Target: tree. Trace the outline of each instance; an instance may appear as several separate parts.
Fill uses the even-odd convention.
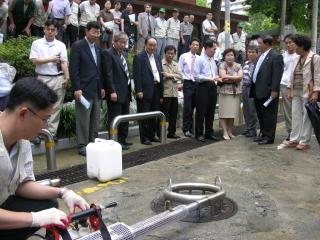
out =
[[[212,0],[211,5],[211,11],[213,15],[213,20],[219,31],[220,31],[220,26],[221,10],[221,6],[222,0]]]
[[[287,15],[286,24],[294,24],[298,30],[305,32],[310,31],[311,27],[312,11],[312,0],[287,0]],[[277,24],[280,24],[281,14],[281,0],[247,0],[245,3],[252,6],[249,10],[249,16],[258,13],[262,13],[268,17],[271,17],[272,21]]]

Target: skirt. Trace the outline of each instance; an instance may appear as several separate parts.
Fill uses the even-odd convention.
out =
[[[239,116],[240,106],[240,95],[224,94],[219,94],[219,118],[236,118]]]

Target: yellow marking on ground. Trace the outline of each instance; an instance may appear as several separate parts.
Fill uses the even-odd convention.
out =
[[[85,188],[76,193],[78,193],[80,195],[86,194],[90,194],[102,189],[103,188],[112,185],[116,185],[128,182],[128,178],[122,177],[120,178],[115,180],[104,182],[106,183],[97,183],[97,185],[93,187],[92,187]]]

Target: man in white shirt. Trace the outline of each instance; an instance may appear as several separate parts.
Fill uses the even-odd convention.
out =
[[[281,103],[284,115],[285,120],[285,124],[288,136],[285,140],[285,141],[289,141],[290,140],[290,136],[292,125],[291,126],[292,118],[292,103],[288,98],[288,93],[287,89],[289,82],[290,77],[292,73],[294,70],[294,65],[295,61],[300,57],[296,53],[296,46],[292,39],[293,35],[290,34],[284,37],[286,38],[284,39],[286,47],[286,51],[282,54],[284,63],[284,68],[283,73],[280,84],[280,93],[282,97],[282,99]]]
[[[164,49],[166,45],[167,31],[167,22],[165,19],[165,15],[166,11],[165,8],[160,8],[159,11],[159,18],[158,16],[155,20],[155,38],[157,41],[157,54],[161,60],[164,52]]]
[[[236,61],[237,62],[242,65],[243,65],[244,61],[245,61],[246,45],[246,41],[247,35],[243,30],[243,29],[245,25],[241,22],[240,21],[237,25],[237,30],[236,32],[232,34],[232,36],[234,44],[234,48],[237,52]]]
[[[67,27],[65,34],[65,38],[64,40],[65,44],[71,48],[72,44],[76,41],[78,36],[79,20],[78,16],[79,14],[79,6],[80,0],[70,0],[70,3],[71,15],[70,15]]]
[[[216,40],[215,33],[216,31],[217,33],[218,29],[212,20],[213,16],[213,14],[211,13],[207,13],[206,18],[207,19],[203,21],[202,24],[203,39],[203,43],[204,43],[209,39]]]
[[[30,54],[30,59],[35,66],[36,66],[35,70],[38,76],[39,80],[45,83],[52,89],[53,89],[58,96],[58,100],[53,107],[54,111],[49,120],[48,125],[48,129],[55,137],[56,135],[59,123],[60,113],[62,106],[67,84],[69,79],[69,75],[67,59],[67,53],[65,44],[60,41],[55,39],[57,32],[58,23],[54,20],[48,20],[45,24],[44,31],[45,35],[44,38],[36,40],[32,43]]]
[[[177,50],[178,48],[179,41],[182,35],[181,34],[181,28],[180,21],[178,18],[179,14],[179,10],[176,8],[174,8],[172,13],[172,17],[168,19],[167,24],[167,45],[173,45]]]
[[[219,34],[217,40],[219,48],[220,48],[221,56],[223,53],[226,49],[226,32],[224,31],[220,33]],[[233,48],[233,44],[234,44],[232,37],[231,33],[230,35],[229,33],[229,48]],[[221,60],[221,58],[218,59]]]
[[[79,40],[80,40],[86,36],[85,32],[87,24],[88,23],[92,21],[97,21],[98,18],[100,13],[100,7],[96,2],[96,0],[86,0],[81,3],[79,7],[80,12],[80,16],[79,25],[80,25],[79,30]]]

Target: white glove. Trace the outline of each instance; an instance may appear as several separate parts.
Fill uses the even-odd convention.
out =
[[[32,216],[32,223],[31,227],[42,227],[48,225],[53,225],[58,226],[64,228],[66,228],[68,223],[68,218],[66,214],[62,211],[58,209],[54,208],[50,208],[50,209],[43,210],[38,212],[31,212]]]
[[[80,209],[85,210],[89,208],[90,207],[88,203],[81,197],[74,192],[75,191],[69,190],[65,190],[62,195],[62,199],[63,199],[70,211],[71,212],[73,212],[75,207],[78,206]]]

